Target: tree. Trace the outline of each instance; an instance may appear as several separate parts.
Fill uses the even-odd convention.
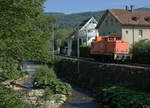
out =
[[[55,49],[60,48],[62,45],[63,47],[66,41],[67,36],[72,32],[72,28],[68,28],[70,29],[59,29],[57,30],[56,28],[54,37],[55,39]]]
[[[49,29],[53,24],[54,23],[54,19],[53,17],[44,15],[43,11],[43,7],[42,4],[43,4],[45,0],[1,0],[0,3],[0,54],[0,67],[3,71],[0,75],[2,75],[6,77],[7,78],[16,78],[14,77],[18,74],[18,70],[17,67],[18,67],[23,63],[28,60],[39,60],[45,62],[49,62],[50,58],[50,51],[47,49],[49,48],[48,44],[48,40],[50,40],[51,33]]]

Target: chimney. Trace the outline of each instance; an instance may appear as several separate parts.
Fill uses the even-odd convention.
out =
[[[129,6],[131,7],[131,12],[135,11],[134,10],[134,6],[133,5]]]
[[[129,9],[128,5],[127,4],[125,8],[127,12]]]

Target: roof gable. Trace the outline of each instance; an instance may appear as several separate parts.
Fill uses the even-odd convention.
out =
[[[80,32],[82,30],[85,29],[86,26],[92,21],[96,24],[98,24],[98,22],[93,18],[95,17],[90,17],[92,18],[87,18],[89,19],[85,20],[74,29],[77,30],[79,29]],[[75,37],[75,31],[72,31],[67,37],[68,40],[70,38],[71,39]]]
[[[92,17],[82,22],[78,27],[80,31],[84,29],[85,29],[85,28],[92,20],[95,24],[99,24],[98,23],[94,18],[95,17]]]

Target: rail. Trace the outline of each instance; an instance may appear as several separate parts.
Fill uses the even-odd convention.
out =
[[[80,57],[79,60],[85,62],[93,63],[103,65],[109,65],[122,66],[130,67],[143,68],[150,68],[150,65],[146,64],[141,64],[135,63],[125,62],[119,63],[109,62],[111,63],[105,62],[97,61],[92,58],[90,58]],[[64,59],[68,59],[77,61],[78,60],[77,57],[69,56],[55,55],[56,56],[60,57]]]

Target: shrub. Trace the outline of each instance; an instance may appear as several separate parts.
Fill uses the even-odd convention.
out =
[[[49,100],[50,100],[51,96],[54,94],[52,90],[49,88],[45,88],[45,91],[43,96],[41,96],[41,99],[46,100],[44,101]]]
[[[58,81],[55,86],[54,89],[53,89],[56,94],[60,94],[71,95],[72,93],[72,89],[70,85],[66,83],[64,83],[60,81]]]
[[[51,67],[50,69],[46,66],[45,66],[41,68],[35,72],[34,77],[34,87],[37,88],[46,88],[46,86],[51,84],[51,83],[55,82],[56,78],[57,80],[56,74],[55,74],[53,69]]]
[[[150,41],[148,40],[140,40],[140,41],[135,43],[132,48],[133,58],[133,60],[139,62],[144,62],[142,63],[146,62],[146,63],[150,61],[149,56],[150,58],[150,52],[149,54],[150,50]]]
[[[0,84],[0,108],[24,108],[24,103],[23,103],[21,95],[17,94],[16,92],[9,89]]]
[[[51,67],[50,69],[46,66],[44,67],[43,67],[36,72],[35,73],[34,77],[35,77],[34,83],[33,84],[35,88],[41,88],[46,89],[44,88],[49,88],[54,92],[52,93],[59,94],[71,95],[72,90],[70,85],[66,83],[61,82],[57,77],[53,69]]]
[[[100,96],[103,103],[109,105],[113,108],[150,108],[150,94],[146,93],[138,92],[134,90],[128,89],[128,88],[117,85],[106,85],[99,88],[99,96]]]
[[[80,48],[80,56],[83,57],[89,57],[90,51],[90,46],[85,45],[81,45]]]

